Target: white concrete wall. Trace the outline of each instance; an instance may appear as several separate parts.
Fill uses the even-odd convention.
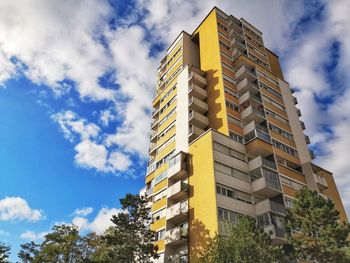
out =
[[[176,129],[176,133],[175,137],[176,143],[176,153],[181,151],[188,152],[188,137],[189,133],[188,132],[189,128],[188,115],[188,76],[189,73],[188,66],[185,66],[181,73],[177,76],[177,98],[176,119],[175,123]]]
[[[297,112],[290,89],[288,83],[285,82],[279,79],[278,81],[281,89],[282,95],[284,102],[290,125],[292,130],[294,139],[301,163],[307,163],[312,161],[311,157],[300,122]]]

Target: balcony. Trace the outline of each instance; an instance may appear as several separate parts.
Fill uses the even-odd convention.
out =
[[[260,123],[264,121],[265,121],[265,114],[262,108],[262,106],[260,109],[255,107],[251,105],[249,105],[249,106],[243,109],[243,111],[241,111],[241,119],[242,119],[244,123],[248,123],[252,121],[255,121],[256,123]]]
[[[153,129],[158,123],[159,122],[158,118],[157,118],[153,120],[151,124],[151,128]]]
[[[159,107],[155,108],[154,108],[152,112],[152,117],[155,118],[155,117],[159,112]]]
[[[189,74],[189,82],[203,88],[207,85],[207,81],[205,77],[204,77],[199,74],[192,71]]]
[[[266,126],[262,125],[263,124],[258,124],[254,121],[249,122],[248,124],[244,125],[243,130],[243,134],[245,135],[254,130],[257,129],[266,133],[269,134],[269,132]]]
[[[260,168],[261,177],[252,182],[252,190],[254,194],[257,194],[266,198],[270,198],[275,196],[281,194],[281,188],[278,176],[278,173],[264,169],[265,168]]]
[[[176,227],[166,232],[165,239],[165,244],[168,245],[174,246],[177,245],[182,245],[186,243],[188,238],[188,227],[184,227],[180,226],[178,227]]]
[[[315,159],[315,155],[313,150],[309,149],[309,151],[311,159]]]
[[[299,103],[298,102],[297,98],[293,96],[293,101],[295,105]]]
[[[270,212],[277,213],[283,215],[286,213],[286,209],[284,205],[270,200],[268,199],[258,203],[255,205],[255,209],[256,215],[259,215],[264,214]]]
[[[208,126],[209,124],[209,119],[205,116],[193,110],[189,112],[189,120],[190,124],[194,125],[200,128],[204,128]]]
[[[244,42],[242,42],[236,39],[237,38],[232,38],[230,42],[231,46],[234,48],[236,48],[242,52],[246,50],[246,46],[245,46]]]
[[[145,194],[146,198],[148,198],[152,196],[154,191],[154,188],[148,188],[150,189],[146,190]]]
[[[252,171],[257,169],[263,166],[267,167],[271,169],[277,170],[277,168],[275,162],[272,161],[262,157],[263,156],[257,156],[257,157],[253,159],[248,162],[248,167],[249,171]]]
[[[187,199],[184,201],[182,201],[175,204],[171,206],[167,209],[166,219],[171,221],[173,223],[179,222],[184,220],[187,218],[188,210],[188,201]]]
[[[297,113],[298,117],[301,117],[302,116],[301,111],[300,109],[297,109]]]
[[[199,113],[203,114],[208,111],[208,107],[207,103],[206,103],[199,99],[192,96],[189,99],[189,108]]]
[[[269,234],[272,240],[272,244],[275,245],[281,245],[286,243],[286,241],[284,238],[284,236],[286,232],[284,228],[283,227],[279,227],[272,224],[270,225],[264,226],[264,231],[268,234]]]
[[[252,156],[259,156],[266,157],[272,154],[273,152],[272,144],[270,142],[270,137],[269,135],[258,130],[255,130],[244,136],[250,141],[246,142],[246,146],[247,154],[251,155]]]
[[[153,154],[157,148],[157,144],[156,143],[152,143],[150,146],[149,150],[149,154]]]
[[[310,141],[310,139],[308,135],[305,135],[305,140],[307,144],[308,144],[312,143]]]
[[[239,82],[237,86],[237,91],[239,94],[243,94],[245,92],[249,90],[257,92],[259,91],[259,87],[255,84],[249,81],[248,78],[245,78]]]
[[[239,41],[243,42],[244,40],[244,38],[242,32],[238,32],[240,31],[238,27],[237,29],[239,30],[236,30],[233,28],[232,27],[230,31],[229,29],[229,35],[230,39],[235,38]]]
[[[241,25],[241,23],[238,19],[231,15],[228,19],[227,21],[227,25],[228,27],[232,27],[236,28],[239,32],[243,32]]]
[[[247,55],[247,51],[241,51],[237,48],[233,48],[232,51],[232,61],[233,61],[241,55],[243,54]]]
[[[306,129],[305,124],[303,121],[300,121],[301,128],[304,130]]]
[[[189,141],[191,141],[195,139],[205,132],[204,130],[196,126],[192,125],[191,125],[188,132],[189,136]]]
[[[241,96],[240,96],[239,100],[239,104],[243,104],[244,102],[248,100],[253,99],[258,102],[261,103],[262,103],[262,99],[260,94],[258,90],[256,93],[254,93],[251,91],[247,91]]]
[[[154,142],[155,138],[156,139],[158,133],[159,132],[152,130],[150,137],[150,141],[153,142]]]
[[[169,180],[178,180],[186,176],[187,172],[187,156],[185,153],[181,152],[179,154],[172,158],[169,162],[169,167],[167,172],[167,176]]]
[[[191,84],[189,87],[189,95],[199,99],[200,100],[205,100],[207,97],[207,91],[204,89],[194,84]]]
[[[318,188],[320,191],[324,190],[328,188],[328,184],[327,180],[323,177],[315,173],[313,173],[314,178]]]
[[[242,65],[236,72],[235,75],[235,79],[236,77],[237,81],[241,81],[242,79],[247,78],[249,82],[250,81],[253,81],[257,79],[256,73],[254,69],[255,68],[250,68],[246,65]]]
[[[178,182],[168,187],[167,192],[167,198],[173,200],[177,200],[187,196],[188,190],[188,183],[184,181],[178,181]]]

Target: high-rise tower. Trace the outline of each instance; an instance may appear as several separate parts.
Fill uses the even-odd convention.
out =
[[[312,163],[313,153],[308,149],[309,139],[303,132],[305,128],[304,123],[298,119],[302,115],[296,106],[297,100],[283,76],[277,56],[264,46],[262,33],[244,19],[238,19],[214,8],[191,35],[183,31],[170,46],[158,69],[158,78],[156,94],[153,105],[149,157],[144,193],[152,205],[152,221],[151,228],[156,231],[160,256],[157,262],[186,262],[196,257],[207,240],[217,232],[224,233],[228,225],[234,223],[241,213],[256,218],[258,223],[270,233],[274,243],[278,244],[284,242],[283,216],[287,207],[292,205],[296,191],[304,187],[319,191],[321,195],[332,199],[340,213],[341,220],[348,221],[333,178],[331,173]]]

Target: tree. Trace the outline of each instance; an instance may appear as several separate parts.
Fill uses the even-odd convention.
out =
[[[326,199],[320,196],[317,192],[305,188],[298,192],[292,208],[288,209],[286,217],[286,221],[287,239],[294,249],[295,254],[298,258],[316,261],[322,263],[329,262],[350,262],[350,258],[346,255],[349,243],[347,239],[350,229],[349,224],[339,222],[339,213],[335,208],[334,204],[330,199]]]
[[[9,262],[8,259],[10,255],[10,253],[11,247],[6,245],[6,244],[0,242],[0,263],[7,263]]]
[[[146,225],[150,222],[149,214],[150,210],[147,206],[147,201],[138,195],[127,194],[124,198],[120,199],[120,201],[122,208],[125,212],[117,215],[113,215],[111,220],[114,225],[107,230],[103,237],[106,243],[106,248],[105,261],[129,263],[138,262],[142,263],[146,262],[150,262],[151,258],[157,258],[158,256],[156,252],[158,248],[153,244],[155,240],[155,233]]]
[[[56,225],[52,228],[52,232],[46,235],[45,239],[41,245],[40,253],[38,255],[35,259],[39,261],[35,261],[33,262],[52,263],[66,263],[77,262],[81,255],[78,244],[80,238],[78,230],[76,226],[63,224],[64,225]]]
[[[38,255],[40,251],[40,245],[35,243],[36,242],[31,241],[31,242],[23,244],[20,246],[21,248],[18,254],[18,257],[21,263],[31,263],[35,262],[34,260]]]
[[[199,262],[204,263],[224,263],[228,262],[233,263],[248,263],[252,262],[259,263],[268,263],[275,262],[282,258],[282,251],[280,247],[274,246],[273,247],[271,238],[265,233],[263,229],[256,224],[256,221],[246,216],[242,216],[237,223],[232,225],[227,235],[216,235],[213,240],[201,255]]]

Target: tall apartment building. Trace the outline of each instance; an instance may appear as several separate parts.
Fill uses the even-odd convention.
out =
[[[188,262],[197,257],[202,248],[215,233],[225,233],[229,225],[235,222],[241,214],[252,216],[271,236],[276,245],[284,242],[283,218],[286,208],[292,205],[296,191],[304,187],[316,190],[323,196],[331,198],[340,212],[341,220],[347,219],[335,182],[331,173],[312,163],[313,153],[308,149],[309,139],[303,132],[305,125],[299,118],[302,114],[296,106],[297,100],[282,74],[278,56],[265,47],[261,32],[245,20],[234,17],[214,8],[191,35],[183,31],[167,50],[166,56],[160,61],[156,94],[153,104],[149,157],[144,193],[151,203],[152,209],[152,221],[151,228],[156,231],[160,257],[156,262]]]

